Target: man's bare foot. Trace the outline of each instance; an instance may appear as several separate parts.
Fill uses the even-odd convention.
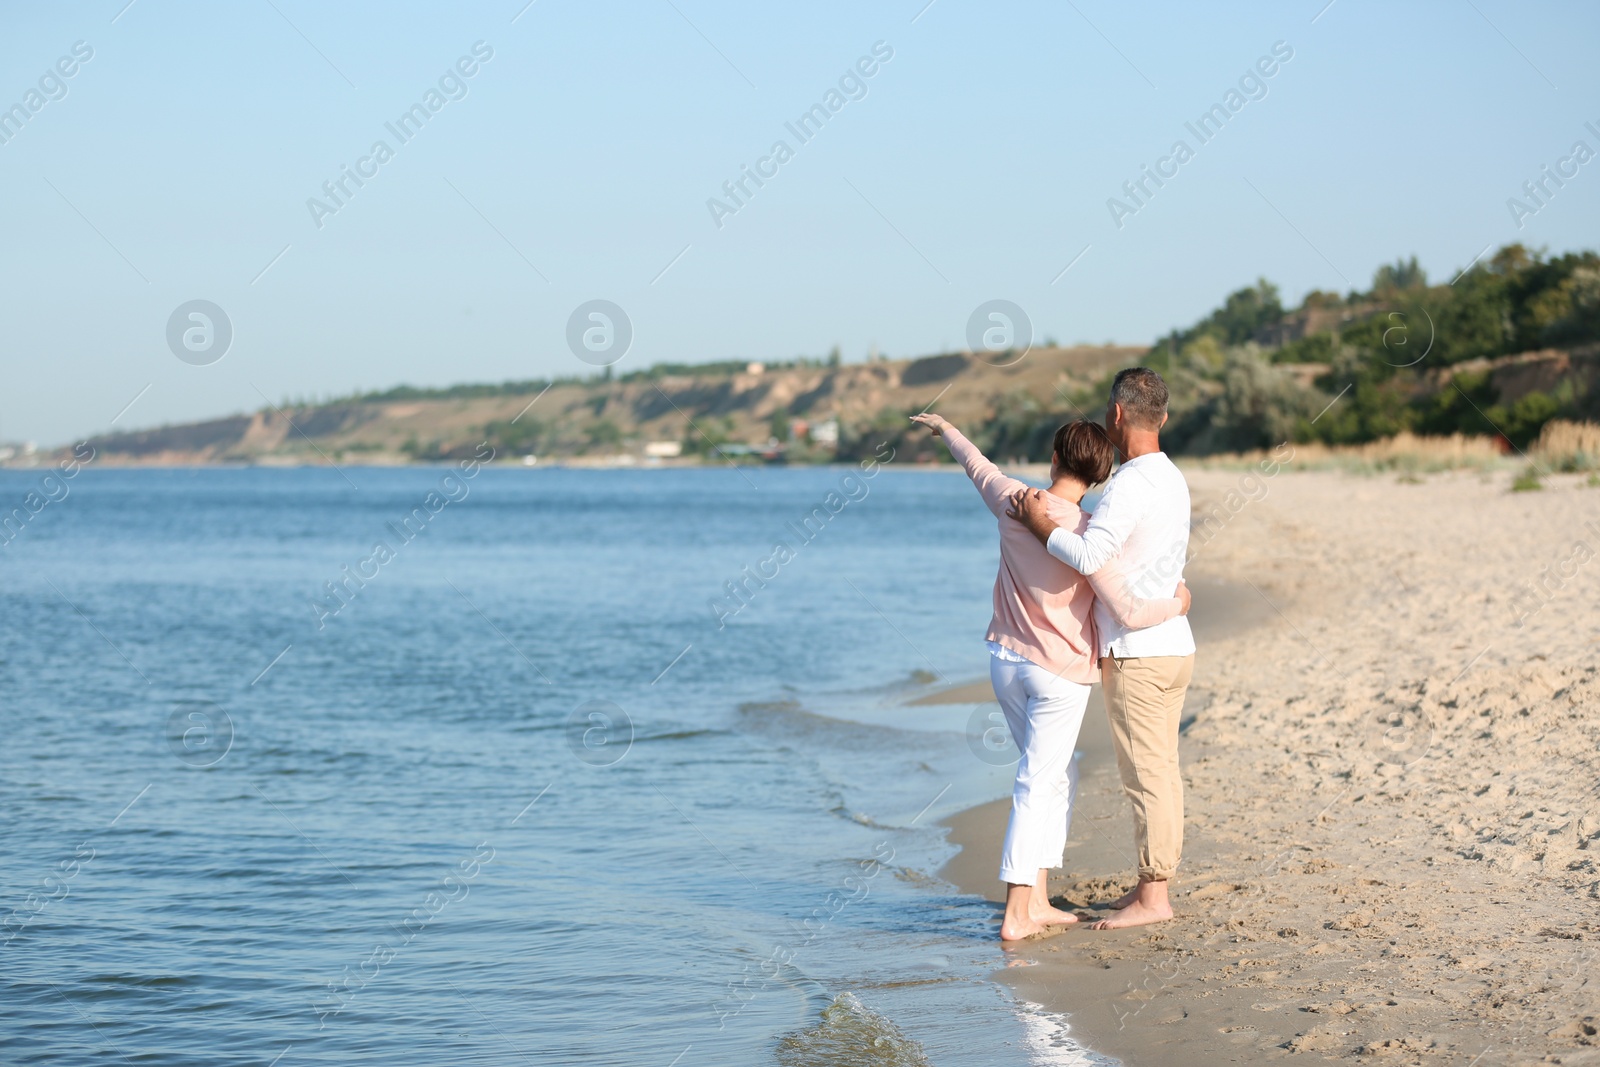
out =
[[[1138,885],[1137,885],[1108,906],[1115,910],[1121,910],[1126,908],[1133,903],[1139,898],[1140,890]]]
[[[1115,916],[1093,923],[1091,929],[1106,930],[1144,925],[1166,921],[1173,917],[1169,897],[1169,883],[1163,879],[1141,879],[1136,887],[1112,906],[1118,910]]]
[[[1124,906],[1116,916],[1092,923],[1090,929],[1107,930],[1158,923],[1172,919],[1173,913],[1169,904],[1164,903],[1157,904],[1136,900]]]

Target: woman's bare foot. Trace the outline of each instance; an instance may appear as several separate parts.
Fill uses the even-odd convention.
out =
[[[1060,933],[1080,922],[1077,916],[1055,910],[1054,915],[1039,919],[1030,914],[1019,917],[1013,917],[1009,915],[1003,920],[1000,935],[1003,943],[1010,943],[1019,941],[1045,937]]]
[[[1047,886],[1048,870],[1040,869],[1032,886],[1008,882],[1005,914],[1001,929],[1001,941],[1018,941],[1080,922],[1076,915],[1056,908],[1049,903]]]
[[[1030,911],[1029,918],[1034,922],[1047,926],[1060,926],[1071,925],[1079,922],[1079,917],[1075,914],[1062,910],[1046,904],[1043,908],[1034,907]]]
[[[1113,917],[1095,922],[1088,928],[1098,930],[1107,930],[1151,924],[1169,920],[1174,917],[1169,904],[1155,905],[1136,899],[1127,905]]]
[[[1013,917],[1008,915],[1001,925],[1000,936],[1003,942],[1019,941],[1041,933],[1049,928],[1044,923],[1034,920],[1031,916]]]

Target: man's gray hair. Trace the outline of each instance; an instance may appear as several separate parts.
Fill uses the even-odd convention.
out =
[[[1122,369],[1115,377],[1111,390],[1111,401],[1121,406],[1125,420],[1133,426],[1147,430],[1159,430],[1166,414],[1169,396],[1165,383],[1155,371],[1143,366]]]

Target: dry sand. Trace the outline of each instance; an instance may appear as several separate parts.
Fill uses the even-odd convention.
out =
[[[1290,470],[1256,482],[1238,470],[1188,469],[1197,518],[1222,502],[1225,520],[1189,566],[1200,649],[1182,744],[1188,816],[1184,865],[1174,884],[1175,921],[1111,933],[1078,929],[1010,949],[1004,977],[1024,998],[1070,1014],[1075,1037],[1134,1066],[1357,1058],[1379,1064],[1600,1064],[1600,598],[1600,492],[1577,475],[1548,478],[1543,491],[1510,493],[1511,473],[1454,472],[1415,479]],[[1051,891],[1090,916],[1130,884],[1131,828],[1096,693],[1084,732],[1085,776],[1065,869]],[[962,889],[1000,900],[995,870],[1008,801],[958,815],[949,825],[963,852],[944,873]]]

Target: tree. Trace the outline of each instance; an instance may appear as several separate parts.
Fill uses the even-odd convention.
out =
[[[1283,319],[1284,311],[1277,286],[1260,277],[1255,286],[1240,289],[1228,295],[1222,306],[1188,330],[1174,332],[1158,343],[1169,357],[1203,337],[1211,337],[1223,345],[1237,345],[1252,340],[1261,328]]]
[[[1322,404],[1318,395],[1304,388],[1285,369],[1270,364],[1257,345],[1249,344],[1228,349],[1225,354],[1221,379],[1222,389],[1212,403],[1209,431],[1198,443],[1208,450],[1238,451],[1273,447],[1293,438],[1299,421],[1311,418]]]
[[[1406,260],[1398,260],[1393,264],[1386,264],[1379,267],[1374,275],[1372,289],[1375,294],[1417,288],[1425,288],[1427,284],[1426,273],[1420,266],[1415,255]]]

